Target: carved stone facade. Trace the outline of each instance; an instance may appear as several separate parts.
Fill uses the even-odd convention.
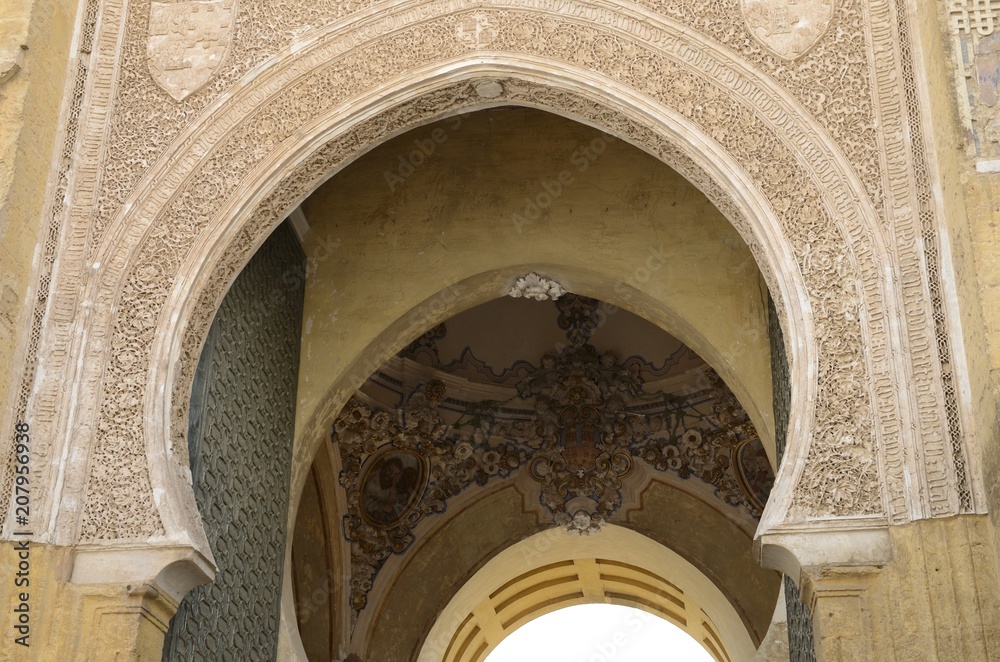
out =
[[[761,559],[791,576],[823,564],[881,568],[904,535],[891,536],[892,527],[996,512],[999,501],[982,307],[963,221],[970,217],[946,184],[999,169],[1000,10],[993,0],[952,0],[937,15],[903,0],[87,0],[79,5],[60,119],[46,129],[57,144],[30,222],[14,228],[38,247],[23,252],[33,283],[18,290],[17,368],[3,422],[29,421],[34,441],[31,526],[37,544],[72,549],[73,559],[100,559],[108,568],[185,568],[180,597],[205,572],[212,554],[192,486],[187,442],[190,395],[200,354],[216,310],[236,276],[273,229],[322,184],[376,146],[422,124],[490,107],[529,106],[578,120],[647,152],[691,181],[732,223],[755,257],[785,335],[791,387],[786,455],[756,536]],[[374,368],[446,318],[409,302],[417,312],[377,330],[402,342],[345,358],[347,367],[312,410],[298,413],[289,522],[314,454],[322,447],[339,410]],[[938,67],[947,53],[966,141],[963,166],[948,149],[953,128],[939,111],[946,96]],[[6,58],[0,85],[15,86],[30,71],[32,49]],[[13,472],[0,478],[6,538],[15,533]],[[853,536],[862,552],[840,559],[826,535]],[[509,264],[495,297],[509,293],[514,278],[543,265]],[[555,298],[559,284],[515,287],[515,292]],[[74,560],[68,575],[81,584],[91,561]],[[13,466],[14,446],[10,434],[0,441],[5,466]],[[995,218],[995,205],[970,195],[970,206]],[[943,34],[917,19],[939,19],[949,26]],[[12,163],[48,148],[21,149]],[[0,233],[7,231],[7,203],[1,204]],[[433,353],[433,336],[412,347]]]
[[[217,141],[203,121],[206,138],[186,144],[175,159],[156,162],[154,151],[143,161],[153,164],[143,185],[137,178],[142,165],[127,157],[128,170],[113,171],[114,153],[105,155],[101,191],[135,191],[129,210],[131,237],[95,259],[124,283],[123,295],[94,291],[95,302],[125,297],[114,316],[95,310],[112,347],[135,341],[125,314],[157,320],[170,292],[162,286],[195,257],[186,248],[208,223],[268,150],[297,150],[288,139],[292,126],[309,126],[337,108],[334,102],[391,81],[380,65],[404,53],[410,68],[485,47],[468,43],[462,16],[489,23],[490,49],[516,54],[532,52],[600,72],[630,97],[642,95],[673,111],[684,126],[718,145],[731,172],[744,172],[771,203],[745,220],[723,192],[723,184],[688,161],[694,154],[681,154],[623,109],[611,117],[602,107],[612,101],[577,99],[512,79],[495,102],[540,104],[593,121],[653,151],[709,193],[738,226],[772,277],[771,290],[805,292],[811,305],[815,353],[807,359],[817,370],[812,428],[799,489],[789,506],[793,518],[848,514],[905,519],[927,509],[939,515],[958,511],[968,487],[948,439],[944,392],[935,343],[909,341],[912,353],[924,347],[918,374],[929,380],[919,399],[917,428],[925,446],[938,438],[942,452],[926,453],[937,462],[922,468],[912,466],[914,438],[898,426],[899,397],[909,397],[909,382],[894,376],[885,350],[903,339],[876,339],[884,324],[859,312],[885,310],[890,300],[914,301],[912,324],[925,308],[881,276],[874,260],[886,238],[876,209],[888,215],[914,207],[907,192],[888,209],[889,185],[876,161],[875,114],[878,98],[898,99],[898,89],[872,91],[875,78],[864,57],[851,58],[849,30],[831,33],[828,47],[811,50],[810,82],[782,68],[775,77],[789,86],[780,92],[765,76],[778,71],[778,62],[761,53],[751,59],[761,70],[745,69],[713,40],[722,26],[705,9],[638,17],[577,5],[513,4],[502,10],[453,11],[450,4],[429,4],[418,13],[398,7],[377,13],[365,27],[312,40],[229,97],[212,115],[211,126],[228,127]],[[193,356],[222,285],[283,211],[351,156],[350,145],[367,144],[396,129],[477,101],[473,90],[459,84],[415,101],[412,111],[402,100],[387,116],[365,121],[328,142],[292,173],[283,173],[275,191],[245,223],[245,243],[231,244],[225,257],[201,261],[199,272],[216,274],[195,295],[202,304],[185,327],[185,355]],[[126,406],[117,394],[93,392],[93,429],[119,431],[93,448],[109,475],[142,457],[141,410]],[[100,500],[83,509],[84,537],[95,541],[152,534],[164,526],[130,508],[126,514]],[[146,144],[161,145],[170,140],[174,102],[159,103],[169,114],[140,108],[157,96],[128,93],[124,80],[117,93],[133,100],[130,113],[158,120],[141,135]],[[152,356],[145,352],[113,352],[104,383],[146,382]],[[167,445],[176,456],[186,414],[183,394],[189,387],[193,359],[187,359],[175,384],[172,436]],[[247,106],[242,100],[290,75],[299,80],[265,105]],[[109,150],[128,149],[135,141],[115,134],[117,124],[136,131],[136,122],[115,120],[126,108],[118,103],[110,118]],[[929,491],[915,502],[904,494],[903,466],[926,476]],[[760,247],[761,237],[777,232],[783,249],[796,257],[796,269],[774,262],[778,246]],[[839,8],[839,23],[864,29],[859,5],[848,3]],[[924,256],[917,252],[899,266],[913,265],[925,303],[931,284],[920,271]],[[156,180],[168,203],[135,197]],[[89,475],[84,484],[90,494],[110,493],[101,476]],[[107,198],[96,203],[109,224],[120,204]],[[794,99],[793,94],[830,88],[829,100]],[[837,92],[851,94],[846,114],[833,114]],[[89,234],[93,242],[105,234],[105,223],[97,219]],[[157,218],[159,230],[140,240],[136,233]],[[278,120],[277,109],[296,108],[296,121]],[[679,30],[683,19],[704,31]],[[849,419],[843,419],[843,398],[851,401]],[[873,402],[882,423],[871,428]],[[878,496],[883,482],[890,497],[886,505]],[[182,188],[166,185],[184,172]],[[902,232],[907,223],[898,218],[890,225]],[[875,457],[876,445],[888,454],[882,462]],[[863,343],[863,327],[873,337]],[[862,346],[873,350],[866,361]]]

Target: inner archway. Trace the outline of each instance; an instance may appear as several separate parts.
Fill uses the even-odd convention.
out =
[[[457,592],[430,631],[420,651],[419,662],[468,660],[475,659],[485,660],[498,642],[494,641],[483,647],[485,637],[479,633],[469,636],[478,626],[491,627],[486,623],[474,623],[483,612],[478,608],[479,595],[507,596],[515,586],[521,593],[533,588],[534,609],[508,631],[489,634],[503,638],[524,624],[567,605],[553,603],[547,599],[553,592],[552,574],[592,565],[614,567],[614,575],[625,580],[630,572],[645,579],[627,588],[619,583],[611,598],[599,594],[607,591],[599,574],[579,581],[588,585],[588,595],[577,599],[576,604],[616,604],[636,607],[665,619],[679,627],[696,641],[717,660],[752,660],[756,647],[731,604],[703,574],[667,548],[638,533],[611,525],[600,536],[574,539],[551,531],[543,532],[512,545],[485,565]],[[656,593],[640,589],[641,584],[658,581],[663,585]],[[659,574],[648,571],[641,575],[643,568],[657,568]],[[628,557],[638,566],[618,560]],[[460,650],[468,639],[470,645]]]
[[[649,155],[596,129],[529,108],[499,108],[442,120],[376,147],[326,184],[302,206],[308,226],[304,246],[310,260],[306,292],[298,423],[298,449],[313,446],[314,422],[344,418],[340,410],[361,384],[372,385],[372,375],[409,388],[430,382],[421,367],[394,357],[407,348],[430,350],[437,328],[492,305],[494,313],[472,325],[503,335],[504,324],[527,322],[498,299],[533,271],[607,311],[627,310],[657,333],[666,330],[705,359],[734,392],[769,454],[774,454],[765,285],[747,246],[722,214],[690,183]],[[551,527],[553,514],[539,511],[539,498],[524,483],[483,481],[485,492],[460,494],[443,505],[445,516],[411,523],[416,541],[378,560],[378,572],[345,580],[338,586],[339,604],[352,606],[331,617],[344,651],[385,656],[389,651],[414,651],[443,597],[421,591],[422,582],[450,586],[464,580],[513,541]],[[741,562],[700,561],[741,607],[735,611],[749,642],[760,641],[778,592],[775,574],[759,569],[752,558],[753,517],[739,526],[721,515],[717,525],[704,525],[699,499],[717,499],[717,485],[692,501],[686,522],[691,530],[731,527],[741,542],[719,548],[738,551]],[[347,518],[364,496],[360,483],[375,482],[377,457],[343,455],[343,437],[337,450],[300,455],[294,467],[313,502],[322,502],[324,485],[339,482],[346,491],[312,512],[333,511]],[[333,517],[326,529],[347,531],[328,538],[334,559],[324,571],[374,563],[370,554],[359,561],[357,527],[383,531],[396,527],[396,515],[365,518],[359,509],[354,522]],[[681,497],[678,491],[646,491],[634,486],[636,505],[651,528]],[[433,580],[415,569],[448,553],[449,541],[474,539],[467,553],[444,564],[458,574]],[[525,520],[512,529],[477,536],[474,532],[476,517]],[[734,587],[726,572],[760,577],[768,591]],[[464,401],[504,400],[479,385],[479,397]],[[394,420],[392,395],[383,421]],[[561,334],[548,303],[551,330]],[[686,549],[695,562],[705,549]],[[613,315],[616,322],[633,316],[623,311]],[[559,337],[544,342],[557,349]]]
[[[302,338],[305,356],[335,346],[339,350],[322,361],[310,360],[300,388],[297,431],[320,436],[349,396],[374,370],[418,336],[457,312],[506,294],[514,278],[534,270],[547,274],[572,291],[630,311],[667,331],[705,359],[729,384],[760,432],[773,460],[773,431],[766,305],[767,287],[748,246],[722,213],[694,186],[656,158],[592,127],[529,108],[501,108],[450,118],[407,133],[369,152],[313,194],[302,207],[310,229],[304,240],[311,275],[306,289],[307,325]],[[403,179],[408,163],[430,140],[435,154]],[[546,195],[554,199],[533,218],[531,212]],[[574,178],[570,184],[559,183],[565,173]]]

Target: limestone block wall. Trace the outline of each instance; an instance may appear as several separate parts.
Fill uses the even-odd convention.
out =
[[[997,580],[989,537],[989,523],[984,515],[966,515],[915,522],[890,528],[892,561],[884,566],[823,567],[805,568],[802,579],[803,599],[813,606],[814,634],[819,660],[923,661],[952,660],[986,661],[1000,658],[1000,602],[996,593]]]

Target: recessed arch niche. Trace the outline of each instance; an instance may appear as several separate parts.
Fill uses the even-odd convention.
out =
[[[953,159],[941,159],[941,121],[927,121],[927,83],[940,77],[933,25],[903,0],[828,2],[833,18],[808,50],[789,60],[761,45],[736,3],[609,3],[602,0],[404,0],[388,3],[239,3],[239,27],[227,36],[212,28],[202,36],[232,41],[222,69],[184,101],[163,93],[149,74],[149,4],[92,1],[79,18],[60,135],[62,159],[55,159],[44,213],[50,220],[38,273],[19,407],[32,412],[33,433],[52,444],[41,448],[35,508],[45,524],[38,541],[72,550],[74,584],[154,585],[174,597],[212,576],[213,568],[187,471],[184,431],[194,366],[211,320],[228,285],[275,226],[326,180],[376,146],[410,129],[472,110],[512,104],[547,109],[608,132],[670,164],[714,202],[746,241],[777,304],[791,365],[792,396],[788,454],[759,534],[761,563],[822,583],[863,566],[897,569],[916,587],[922,575],[891,550],[901,525],[951,526],[926,520],[985,511],[976,428],[988,429],[990,407],[979,407],[984,382],[970,388],[963,342],[975,348],[976,307],[950,305],[948,292],[969,291],[973,272],[963,269],[963,205],[935,194],[936,175],[954,176]],[[451,304],[457,310],[502,294],[500,284],[521,273],[513,262],[460,282],[486,285]],[[366,349],[386,337],[385,357],[414,336],[402,321],[344,358],[358,384],[365,378]],[[547,268],[595,296],[615,282],[582,264],[523,263]],[[324,435],[302,433],[297,457],[296,496]],[[321,433],[357,384],[344,382],[310,424]],[[408,315],[440,310],[453,282],[409,303]],[[660,302],[638,289],[619,303],[650,314]],[[909,622],[932,622],[939,608]]]
[[[841,66],[863,50],[862,28],[871,17],[892,25],[889,3],[842,8],[853,30],[830,30],[816,56],[824,65],[800,73],[761,59],[750,39],[734,50],[721,43],[731,34],[691,29],[684,16],[666,16],[641,5],[611,6],[585,0],[555,5],[531,2],[469,7],[415,0],[330,21],[290,39],[225,93],[210,92],[195,122],[164,127],[148,161],[111,157],[106,188],[118,187],[124,202],[104,208],[86,193],[100,175],[80,181],[79,217],[99,208],[100,222],[86,266],[58,267],[54,282],[80,291],[87,306],[84,353],[53,353],[40,360],[41,392],[53,393],[51,430],[60,440],[74,435],[76,452],[94,459],[66,470],[70,515],[58,536],[83,542],[93,563],[147,551],[113,541],[155,540],[177,545],[165,560],[210,558],[186,475],[183,431],[194,363],[223,291],[271,229],[315,188],[359,154],[401,130],[466,109],[513,103],[549,108],[604,128],[670,162],[709,195],[742,232],[770,285],[788,338],[793,390],[788,468],[766,520],[767,546],[796,547],[795,536],[846,516],[869,537],[864,558],[881,558],[885,524],[951,512],[972,502],[961,442],[942,428],[940,382],[949,361],[937,357],[922,320],[929,320],[924,289],[910,295],[897,275],[880,266],[898,264],[888,245],[896,240],[873,202],[890,195],[896,210],[910,210],[910,191],[886,186],[907,179],[878,164],[878,114],[858,112],[865,137],[828,114],[835,105],[811,107],[802,93],[812,83],[857,86],[888,104],[898,99],[899,77],[875,81],[862,55],[851,68]],[[112,113],[117,122],[156,103],[127,93],[96,98],[84,141],[97,154]],[[78,347],[67,324],[48,332],[52,346]],[[147,341],[134,353],[115,352],[138,327]],[[764,560],[797,575],[796,552]],[[889,30],[872,34],[878,49],[897,54]],[[923,475],[930,493],[909,490],[906,475]],[[911,276],[921,252],[910,250],[900,263]],[[885,138],[897,147],[907,134],[900,129]],[[61,392],[60,383],[80,383],[80,392]],[[128,499],[107,499],[109,493],[128,493]],[[114,389],[130,384],[126,398]],[[911,374],[923,381],[910,389]]]
[[[197,348],[204,319],[210,315],[219,292],[233,272],[246,258],[247,242],[259,241],[259,236],[249,231],[249,227],[240,234],[238,242],[233,243],[231,233],[234,229],[214,231],[189,258],[192,265],[199,264],[202,275],[184,282],[184,292],[178,291],[170,298],[189,310],[181,315],[173,315],[165,320],[171,328],[181,320],[189,319],[191,323],[186,329],[182,345],[157,345],[154,349],[154,353],[160,353],[168,350],[190,352]],[[437,101],[422,99],[424,103],[452,109],[438,112],[452,113],[464,108],[482,107],[487,104],[481,99],[470,103],[466,96],[469,90],[473,90],[475,85],[462,84],[457,87],[444,88],[438,93],[430,93],[441,98]],[[306,175],[313,182],[310,186],[314,186],[331,174],[327,168],[327,156],[320,154],[315,160],[302,163],[299,170],[285,178],[292,190],[302,190],[298,183],[294,181]],[[258,220],[253,222],[251,226],[259,228],[254,232],[260,232],[259,221],[269,225],[272,221],[267,219],[280,216],[273,213],[275,209],[289,210],[288,202],[294,204],[297,199],[284,192],[290,189],[281,188],[271,200],[258,207],[256,212]],[[524,87],[514,87],[515,95],[524,94],[524,98],[517,100],[525,105],[538,105],[546,107],[551,103],[558,105],[565,102],[556,99],[563,93],[547,87],[544,100],[532,99],[532,83],[525,83]],[[593,115],[590,111],[590,101],[575,100],[571,92],[567,97],[565,103],[580,113],[579,117],[589,122],[600,124],[602,119],[606,119],[612,124],[620,124],[619,119],[599,113]],[[802,338],[803,342],[797,342],[790,347],[793,357],[809,351],[809,344],[803,341],[810,333],[803,329],[809,327],[809,317],[796,314],[786,317],[787,323],[802,331],[793,335]],[[615,127],[615,135],[628,134],[633,130],[643,135],[629,136],[630,140],[641,141],[648,138],[650,149],[656,151],[661,158],[666,158],[669,148],[662,152],[652,146],[657,140],[637,125],[630,124],[631,120],[623,120],[626,124]],[[177,386],[182,392],[189,377],[185,375],[190,366],[185,363],[176,363],[156,361],[155,366],[170,366],[166,379]],[[165,480],[167,486],[171,485],[174,481],[166,476],[171,472],[168,466],[160,464],[153,454],[152,473],[154,481]],[[767,217],[766,206],[760,206],[762,201],[754,195],[740,200],[738,204],[752,210],[761,217]],[[798,291],[802,285],[795,273],[789,272],[779,291]],[[184,413],[183,398],[175,395],[173,400],[178,404],[174,410],[174,421],[183,420]],[[712,186],[711,179],[699,179],[703,187],[714,190],[713,198],[721,202],[725,196]],[[476,65],[467,71],[452,71],[449,75],[462,77],[481,73],[481,65]],[[694,168],[689,173],[702,172],[699,167],[684,160],[688,157],[672,153],[680,162],[684,162],[686,167]],[[352,371],[353,385],[364,379],[365,369]],[[725,205],[731,215],[742,218],[739,208],[730,203]],[[368,358],[358,361],[371,369],[378,364],[378,360]],[[793,361],[793,370],[802,371],[808,370],[806,364],[798,361]],[[184,501],[183,489],[168,489],[167,492],[175,494],[180,501]],[[392,350],[388,344],[379,356],[379,360],[392,355]],[[151,430],[150,443],[155,447],[158,442],[157,430]],[[234,213],[240,217],[250,214],[249,208],[244,204],[241,211]],[[808,408],[812,401],[803,392],[804,399],[796,400]],[[168,509],[164,514],[174,518],[180,516],[180,512]],[[217,264],[217,270],[209,275],[206,270],[209,264]],[[155,367],[153,377],[156,382],[163,377],[156,376],[164,368]],[[318,166],[324,168],[321,174],[310,174],[312,169]],[[800,382],[807,391],[811,382],[806,378]],[[300,486],[302,474],[293,478],[294,485]],[[178,338],[175,333],[156,336],[160,338]],[[316,449],[311,448],[300,450],[305,455],[309,455]],[[314,429],[321,424],[322,416],[313,421]],[[804,300],[802,296],[797,295],[791,299],[800,303]],[[154,420],[164,416],[167,412],[154,413]],[[786,246],[776,252],[783,255],[790,249]],[[390,333],[398,334],[402,325],[398,325]],[[614,300],[616,296],[612,293],[604,298]],[[345,394],[350,392],[350,388],[346,387],[340,390]],[[405,112],[412,112],[414,107],[407,107]],[[201,293],[196,297],[192,297],[195,291]],[[332,415],[333,411],[327,411],[325,415]],[[175,422],[172,429],[179,429]],[[706,148],[706,152],[712,152],[712,148]],[[456,99],[455,93],[462,90]],[[339,143],[334,149],[341,149]],[[435,297],[428,295],[428,301]],[[496,292],[491,292],[489,296],[494,296]],[[154,407],[162,405],[153,403]],[[786,295],[783,300],[789,301]],[[166,470],[166,474],[158,473]]]

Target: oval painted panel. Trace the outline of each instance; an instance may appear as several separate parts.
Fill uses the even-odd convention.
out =
[[[367,465],[362,478],[360,496],[360,509],[363,519],[374,527],[385,529],[394,527],[408,515],[420,500],[426,485],[427,474],[425,463],[421,457],[412,451],[395,448],[390,448],[376,454]]]

